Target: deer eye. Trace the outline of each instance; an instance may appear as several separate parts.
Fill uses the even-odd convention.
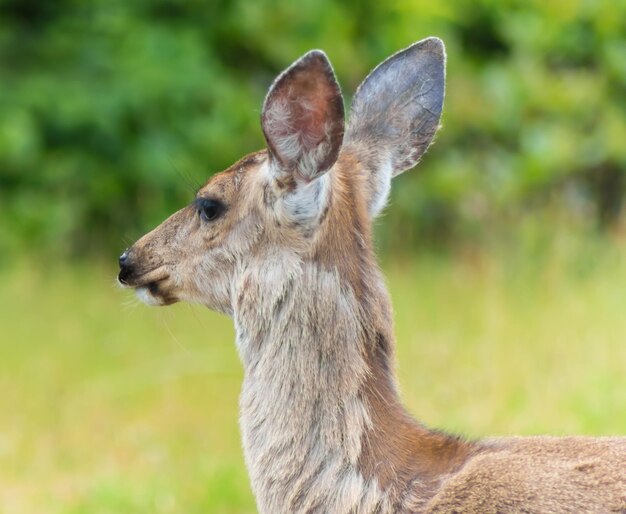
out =
[[[196,200],[196,204],[199,216],[204,221],[213,221],[219,217],[225,210],[225,206],[220,202],[218,200],[205,198],[201,198]]]

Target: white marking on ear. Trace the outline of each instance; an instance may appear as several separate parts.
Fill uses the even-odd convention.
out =
[[[271,106],[267,116],[270,121],[266,122],[265,130],[272,139],[274,150],[284,161],[293,162],[293,169],[284,169],[274,160],[272,168],[278,176],[284,176],[294,173],[296,179],[310,181],[321,174],[320,167],[320,163],[324,162],[332,151],[331,144],[331,132],[333,128],[331,121],[325,121],[323,130],[324,136],[320,141],[316,141],[308,134],[292,128],[288,129],[284,127],[290,127],[290,114],[284,102],[277,101]]]
[[[266,109],[266,117],[264,127],[268,138],[272,140],[276,153],[280,155],[287,161],[296,161],[303,152],[304,149],[300,143],[301,133],[294,128],[291,115],[287,101],[278,99],[268,105]]]
[[[393,168],[391,159],[389,158],[384,160],[379,169],[374,173],[372,175],[370,179],[373,183],[373,190],[369,205],[369,213],[372,218],[377,217],[387,204],[391,188],[391,182],[393,174]]]

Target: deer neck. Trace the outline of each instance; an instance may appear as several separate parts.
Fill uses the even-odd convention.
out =
[[[374,282],[379,284],[376,313],[368,308],[367,294],[361,298],[340,278],[337,271],[324,270],[314,263],[304,263],[284,255],[272,260],[281,266],[266,265],[243,272],[237,292],[234,313],[238,348],[244,366],[245,376],[240,402],[242,436],[247,465],[260,510],[270,512],[345,512],[370,512],[390,501],[388,487],[392,481],[389,476],[378,477],[376,471],[380,466],[378,452],[387,450],[373,445],[380,439],[406,439],[406,433],[420,430],[401,407],[397,397],[392,371],[391,328],[387,296],[377,270],[373,270]],[[380,433],[389,425],[393,429],[387,434]],[[394,447],[403,447],[399,441]]]

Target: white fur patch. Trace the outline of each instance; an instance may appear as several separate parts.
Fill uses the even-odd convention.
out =
[[[267,136],[272,142],[277,153],[286,161],[294,161],[298,159],[302,152],[302,147],[300,143],[300,133],[293,128],[291,117],[291,110],[286,100],[276,99],[267,106],[264,126]]]
[[[372,181],[372,196],[369,205],[369,213],[372,218],[377,216],[382,211],[386,205],[390,194],[393,169],[391,158],[389,158],[384,160],[382,165],[377,169],[371,171],[372,175],[370,180]]]
[[[317,224],[329,201],[332,178],[327,173],[309,182],[296,180],[295,190],[283,192],[277,192],[275,210],[280,222],[284,224],[295,224],[302,225],[308,228],[312,228]],[[270,160],[262,164],[261,174],[271,183],[282,174]]]
[[[148,287],[138,287],[135,291],[138,298],[145,304],[151,306],[157,306],[161,305],[161,301],[151,293]]]
[[[323,162],[327,161],[328,155],[333,149],[331,143],[333,126],[332,121],[328,120],[324,123],[323,136],[320,141],[319,134],[313,135],[307,132],[305,127],[298,129],[292,119],[293,113],[286,100],[275,99],[267,108],[264,124],[264,128],[266,135],[271,142],[279,160],[289,168],[278,170],[282,175],[294,172],[305,180],[311,180],[328,170],[320,168]],[[312,110],[304,101],[300,99],[300,107]]]
[[[314,225],[318,220],[321,214],[325,208],[329,199],[330,183],[332,179],[326,174],[310,182],[298,184],[295,190],[284,195],[281,205],[286,222],[309,225]]]

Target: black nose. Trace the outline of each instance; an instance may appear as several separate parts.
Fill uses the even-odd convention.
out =
[[[118,280],[123,284],[129,285],[129,280],[133,273],[133,270],[131,265],[129,256],[128,251],[125,251],[119,258],[120,271],[118,276]]]

